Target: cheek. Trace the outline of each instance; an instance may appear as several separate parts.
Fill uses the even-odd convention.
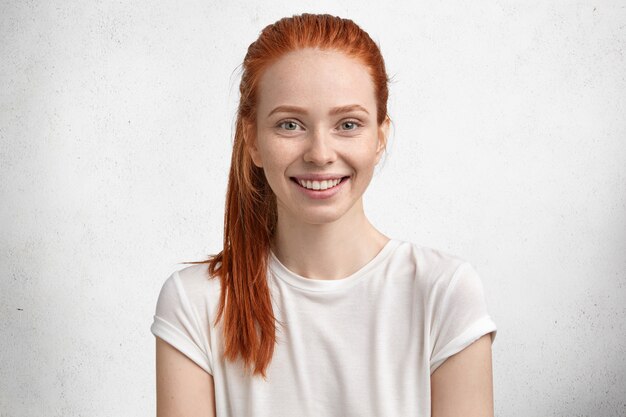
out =
[[[287,167],[288,161],[287,154],[275,149],[270,150],[272,151],[265,151],[263,154],[264,166],[265,170],[272,172],[277,172],[282,171]]]
[[[354,164],[362,167],[366,167],[370,165],[375,165],[377,156],[376,154],[378,143],[375,129],[373,129],[349,144],[349,149],[346,149],[347,153]]]
[[[261,151],[264,164],[263,169],[268,182],[275,192],[276,187],[282,187],[285,180],[289,180],[285,177],[287,169],[294,160],[293,151],[293,147],[285,146],[265,146]]]
[[[265,169],[273,169],[276,165],[280,164],[282,151],[279,146],[275,143],[265,138],[264,138],[259,141],[259,152],[263,161]]]
[[[373,168],[376,163],[376,158],[377,156],[374,148],[371,149],[367,148],[359,147],[351,150],[348,154],[350,158],[352,165],[358,168],[366,170],[369,168]]]

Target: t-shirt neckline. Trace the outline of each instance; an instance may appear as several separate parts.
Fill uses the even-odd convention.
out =
[[[309,291],[336,291],[351,286],[374,269],[380,264],[398,247],[401,241],[391,238],[376,255],[368,262],[359,269],[350,275],[344,278],[331,280],[315,279],[304,277],[290,270],[280,262],[272,250],[270,248],[269,268],[276,276],[292,286]]]

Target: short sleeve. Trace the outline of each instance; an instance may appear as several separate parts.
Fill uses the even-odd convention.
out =
[[[212,360],[208,334],[208,326],[202,326],[197,310],[190,302],[178,272],[175,272],[166,280],[161,289],[158,299],[153,323],[150,329],[152,333],[174,347],[193,361],[208,373],[213,375]]]
[[[450,281],[441,301],[434,312],[434,318],[431,333],[432,348],[431,352],[430,369],[431,374],[449,357],[459,352],[484,335],[490,333],[493,344],[497,330],[494,322],[488,313],[481,280],[472,266],[465,261],[457,268]]]

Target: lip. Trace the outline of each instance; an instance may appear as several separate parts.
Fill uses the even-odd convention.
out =
[[[296,180],[323,181],[323,180],[342,179],[350,175],[341,174],[329,173],[327,174],[314,174],[298,175],[289,178],[295,178]]]
[[[352,178],[349,176],[326,176],[325,180],[326,179],[334,179],[341,178],[341,180],[336,186],[329,188],[325,190],[314,190],[303,187],[299,184],[296,178],[306,179],[311,180],[310,177],[290,177],[291,181],[303,194],[312,199],[320,200],[330,198],[338,193],[343,189],[345,185]],[[315,180],[320,181],[319,178]]]

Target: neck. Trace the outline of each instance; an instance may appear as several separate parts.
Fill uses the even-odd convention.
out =
[[[351,210],[335,221],[319,224],[305,223],[286,213],[278,206],[278,216],[275,234],[272,244],[272,250],[283,265],[293,272],[304,277],[315,279],[342,279],[357,271],[375,257],[389,240],[370,223],[364,213],[361,199]]]

